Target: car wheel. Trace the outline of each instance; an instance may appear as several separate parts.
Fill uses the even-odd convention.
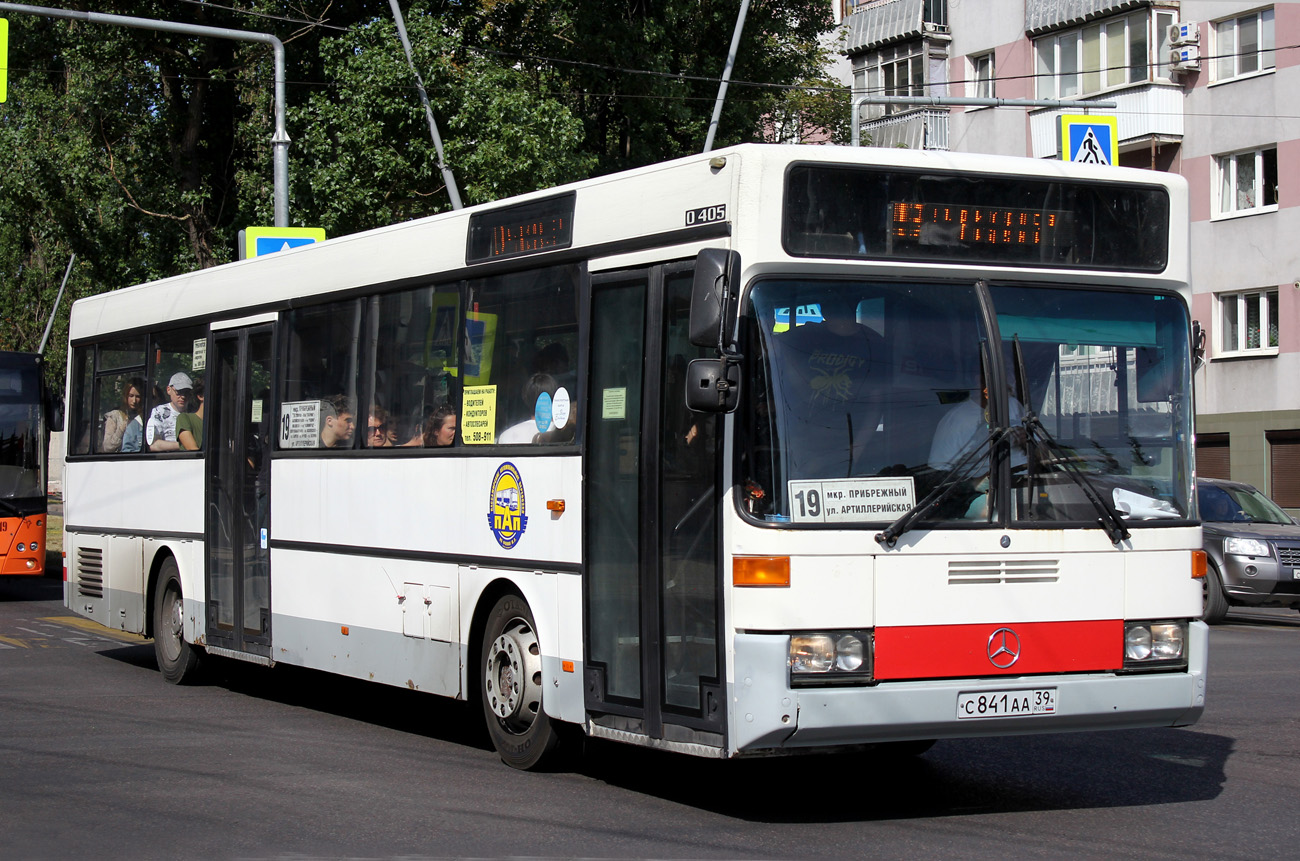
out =
[[[1214,562],[1210,560],[1207,566],[1206,576],[1203,581],[1203,620],[1208,624],[1216,624],[1223,621],[1229,609],[1229,604],[1224,589],[1221,576]]]
[[[480,694],[487,727],[492,743],[503,761],[513,767],[527,770],[541,767],[551,761],[559,740],[557,728],[541,707],[543,690],[540,647],[531,610],[521,597],[511,594],[499,599],[488,617],[483,636],[480,669]]]

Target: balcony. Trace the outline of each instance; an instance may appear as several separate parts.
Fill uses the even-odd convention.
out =
[[[873,48],[930,34],[948,34],[947,0],[849,0],[845,8],[848,33],[845,49],[850,55]]]
[[[1180,142],[1184,133],[1183,88],[1176,84],[1147,82],[1116,90],[1091,95],[1090,98],[1116,101],[1116,109],[1098,109],[1093,112],[1100,116],[1116,116],[1118,125],[1118,142],[1121,150],[1135,144],[1149,142]],[[1032,155],[1038,159],[1059,155],[1059,117],[1064,114],[1077,115],[1081,110],[1048,108],[1030,112],[1030,126]]]
[[[862,144],[877,147],[899,147],[921,150],[949,150],[949,110],[937,108],[923,108],[901,112],[862,122],[859,127]]]

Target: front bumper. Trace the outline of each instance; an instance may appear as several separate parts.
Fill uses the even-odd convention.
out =
[[[730,744],[732,754],[771,752],[918,739],[950,738],[1145,727],[1190,725],[1199,718],[1205,703],[1208,626],[1196,620],[1189,628],[1189,666],[1184,672],[1126,674],[1100,673],[1018,676],[929,681],[883,682],[866,687],[790,688],[785,671],[789,639],[783,634],[736,634]],[[957,695],[970,692],[1047,688],[1057,689],[1057,710],[1053,715],[957,720]]]
[[[1257,605],[1274,604],[1300,606],[1300,581],[1293,573],[1293,567],[1282,565],[1274,559],[1224,554],[1223,560],[1223,572],[1225,590],[1234,602]]]

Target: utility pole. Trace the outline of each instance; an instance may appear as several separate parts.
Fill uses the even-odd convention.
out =
[[[742,0],[738,16],[723,73],[704,147],[703,152],[711,151],[737,53],[743,30],[749,4],[749,0]]]
[[[453,173],[444,161],[443,148],[437,126],[422,79],[413,61],[412,53],[404,22],[397,0],[390,0],[390,4],[398,32],[399,39],[403,47],[411,71],[416,81],[418,92],[423,105],[437,156],[439,167],[448,190],[453,210],[457,210],[463,208]]]
[[[275,130],[271,140],[273,151],[273,187],[274,227],[288,227],[288,149],[290,141],[285,128],[285,59],[283,43],[275,35],[117,15],[40,7],[0,1],[0,11],[84,21],[91,23],[189,35],[268,44],[272,46],[274,61],[274,96]]]

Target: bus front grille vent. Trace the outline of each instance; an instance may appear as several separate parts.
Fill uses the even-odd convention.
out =
[[[1049,559],[1024,559],[996,560],[981,559],[977,560],[951,560],[948,567],[948,585],[957,585],[1032,583],[1056,583],[1059,578],[1059,560]]]
[[[103,598],[103,548],[79,547],[77,551],[76,562],[77,588],[79,595],[84,597]]]

